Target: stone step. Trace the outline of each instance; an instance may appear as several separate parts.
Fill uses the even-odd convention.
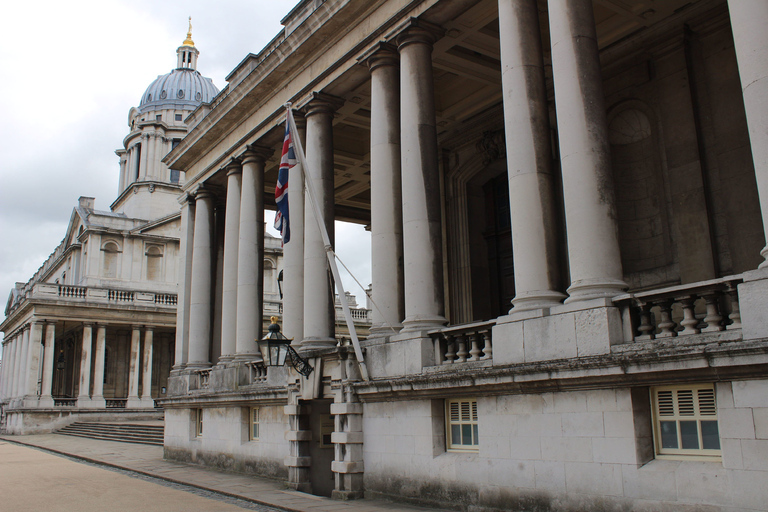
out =
[[[157,445],[162,446],[163,442],[163,435],[164,427],[159,425],[150,425],[114,423],[76,422],[56,431],[60,434],[95,439],[107,440],[139,444]]]

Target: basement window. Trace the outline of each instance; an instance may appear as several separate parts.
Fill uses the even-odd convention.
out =
[[[450,399],[446,401],[446,429],[447,449],[450,451],[471,451],[475,452],[479,451],[477,399]]]
[[[255,441],[259,440],[259,407],[252,407],[250,410],[250,440]]]
[[[204,409],[200,408],[195,410],[195,433],[196,437],[202,437],[203,433],[203,410]]]
[[[687,385],[655,387],[650,390],[653,410],[654,438],[657,455],[664,456],[687,457],[694,456],[717,457],[721,455],[714,384],[691,384]]]

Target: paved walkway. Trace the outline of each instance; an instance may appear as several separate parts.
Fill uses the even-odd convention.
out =
[[[45,450],[98,464],[120,468],[176,483],[190,486],[290,511],[301,512],[334,512],[338,511],[375,512],[388,511],[441,512],[437,510],[368,499],[349,501],[338,501],[288,489],[279,481],[221,471],[201,466],[163,460],[163,447],[97,440],[54,434],[42,434],[25,436],[9,435],[0,436],[1,440],[41,448]]]

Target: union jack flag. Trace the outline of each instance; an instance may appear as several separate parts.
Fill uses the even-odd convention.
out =
[[[274,226],[281,234],[283,244],[288,243],[290,239],[288,189],[289,169],[296,165],[296,158],[288,121],[286,118],[286,127],[281,160],[278,173],[278,177],[275,192],[275,197],[277,208],[275,219]]]

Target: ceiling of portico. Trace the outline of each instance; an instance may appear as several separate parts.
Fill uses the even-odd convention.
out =
[[[460,14],[448,21],[439,20],[445,34],[433,47],[433,68],[438,136],[459,132],[468,120],[501,104],[502,99],[497,0],[480,0]],[[337,111],[334,121],[335,188],[338,219],[367,223],[369,219],[370,197],[370,83],[367,70],[362,66],[356,66],[322,91],[345,99],[345,104]],[[600,49],[613,44],[671,15],[697,0],[592,0]],[[545,65],[548,75],[551,75],[547,7],[547,0],[538,0]],[[279,155],[275,155],[268,165],[266,192],[269,196],[274,189]],[[433,21],[428,10],[423,17],[428,21]]]

